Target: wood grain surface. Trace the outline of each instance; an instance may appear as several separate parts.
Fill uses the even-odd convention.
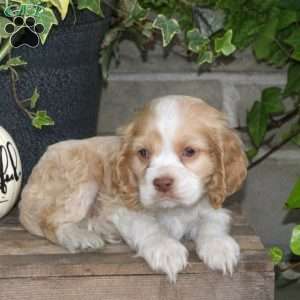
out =
[[[241,247],[241,258],[238,268],[232,277],[223,275],[219,272],[210,270],[196,256],[193,243],[189,242],[185,243],[190,251],[189,260],[189,265],[179,276],[175,285],[168,283],[165,275],[153,272],[142,258],[134,257],[134,253],[124,244],[114,245],[107,245],[102,251],[89,253],[71,254],[61,247],[53,244],[46,240],[32,235],[26,231],[19,225],[16,211],[0,221],[0,300],[28,300],[52,300],[57,299],[88,300],[92,299],[115,300],[154,300],[158,299],[173,300],[179,299],[184,300],[270,300],[274,299],[274,278],[273,267],[259,238],[249,226],[238,205],[233,204],[228,206],[232,210],[233,220],[232,234]]]

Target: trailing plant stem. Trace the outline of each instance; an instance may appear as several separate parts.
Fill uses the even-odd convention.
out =
[[[13,69],[10,68],[10,72],[11,88],[13,97],[18,107],[31,119],[35,118],[34,117],[34,114],[24,107],[24,106],[20,100],[17,93],[16,82],[16,75]]]
[[[299,114],[299,107],[296,107],[296,108],[292,110],[280,119],[276,120],[273,119],[271,123],[269,124],[267,129],[269,130],[276,129],[280,128],[282,126],[286,123],[291,120]]]
[[[0,50],[0,63],[6,56],[7,55],[8,55],[12,48],[12,46],[9,39],[3,44],[3,45],[1,49]]]
[[[270,123],[268,124],[267,129],[269,131],[280,128],[285,124],[293,119],[299,115],[300,109],[299,107],[296,107],[296,108],[292,110],[282,117],[278,119],[272,119]],[[244,126],[237,126],[239,127],[235,127],[234,129],[242,132],[248,132],[248,127]]]
[[[300,129],[296,131],[291,135],[278,144],[273,147],[263,155],[261,157],[254,161],[248,166],[248,170],[252,169],[252,168],[260,163],[267,158],[276,151],[278,150],[288,143],[294,138],[300,134]]]

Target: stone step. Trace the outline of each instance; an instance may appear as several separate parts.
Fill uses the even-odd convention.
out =
[[[289,249],[289,244],[292,228],[299,223],[300,215],[299,211],[290,211],[283,206],[288,197],[296,181],[299,177],[300,163],[300,159],[299,150],[283,150],[273,155],[272,158],[266,160],[249,171],[246,183],[243,189],[238,193],[234,197],[241,201],[241,206],[251,225],[260,237],[267,248],[276,245],[282,247],[288,251]]]
[[[282,86],[285,82],[285,75],[280,73],[272,73],[267,75],[264,73],[231,73],[221,72],[205,73],[198,75],[195,73],[174,72],[170,73],[115,73],[111,74],[107,87],[103,90],[99,114],[98,131],[99,134],[106,134],[113,133],[115,129],[130,119],[135,111],[140,109],[144,104],[154,98],[170,94],[181,94],[199,97],[215,107],[224,111],[228,114],[232,126],[245,125],[246,112],[251,106],[254,101],[259,98],[262,90],[271,85]]]
[[[204,65],[199,69],[196,63],[189,61],[183,57],[185,54],[180,47],[176,46],[167,51],[161,47],[157,46],[147,52],[146,59],[142,59],[141,53],[133,43],[129,41],[123,41],[120,45],[120,49],[119,53],[120,59],[120,64],[116,65],[112,63],[110,71],[112,73],[142,73],[146,71],[150,73],[155,73],[188,72],[197,73],[197,70],[201,72],[208,69],[208,67]],[[264,63],[257,63],[251,50],[246,50],[242,52],[236,52],[234,55],[227,58],[220,59],[214,64],[209,66],[211,72],[238,72],[236,73],[249,72],[278,73],[283,70],[274,68]]]

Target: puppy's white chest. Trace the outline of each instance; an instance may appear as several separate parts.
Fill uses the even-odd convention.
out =
[[[164,213],[160,213],[156,216],[158,221],[167,231],[170,235],[178,240],[182,239],[185,236],[189,236],[192,229],[194,225],[199,218],[198,210],[194,207],[192,208],[179,208],[168,211]]]

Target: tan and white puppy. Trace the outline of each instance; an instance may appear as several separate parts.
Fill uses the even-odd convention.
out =
[[[103,247],[105,242],[112,243],[118,242],[122,239],[141,256],[145,259],[152,269],[166,273],[171,281],[175,281],[177,273],[186,267],[188,251],[180,241],[184,236],[195,241],[197,254],[210,268],[231,274],[239,259],[239,246],[229,234],[230,218],[229,212],[221,207],[225,198],[236,191],[241,185],[246,176],[247,161],[242,148],[240,140],[234,131],[229,129],[224,115],[201,100],[185,96],[166,96],[152,101],[133,121],[120,130],[119,136],[66,141],[50,146],[33,171],[23,191],[20,206],[20,221],[29,232],[46,238],[65,247],[73,252],[88,249],[97,249]]]

